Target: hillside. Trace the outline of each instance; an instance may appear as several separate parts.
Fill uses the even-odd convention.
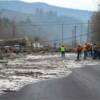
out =
[[[0,9],[4,9],[16,11],[18,12],[31,14],[35,13],[36,9],[41,9],[45,11],[46,12],[47,11],[51,11],[55,12],[60,16],[65,15],[63,16],[68,16],[72,17],[77,18],[83,21],[88,21],[86,20],[90,19],[91,16],[93,12],[89,11],[77,10],[78,9],[63,8],[50,5],[43,3],[28,3],[16,1],[0,1]],[[85,19],[84,17],[85,15]]]
[[[60,40],[61,42],[62,27],[62,23],[63,25],[64,23],[63,28],[64,39],[67,40],[68,37],[72,37],[72,35],[75,25],[77,25],[76,31],[78,35],[82,33],[86,33],[87,29],[87,25],[81,23],[87,23],[88,19],[89,21],[91,17],[93,12],[87,11],[78,10],[66,8],[62,8],[42,3],[27,3],[15,1],[0,1],[0,17],[3,18],[7,18],[12,21],[13,20],[15,20],[16,24],[16,34],[18,34],[18,33],[30,36],[31,38],[38,37],[43,39],[46,38],[48,40],[52,40],[58,42]],[[86,39],[86,36],[85,37]]]

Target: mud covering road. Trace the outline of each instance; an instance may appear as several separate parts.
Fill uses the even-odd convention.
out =
[[[65,77],[61,78],[52,79],[44,81],[38,82],[39,83],[30,84],[24,87],[20,90],[16,92],[13,92],[5,94],[4,93],[1,97],[0,95],[0,100],[100,100],[100,67],[99,65],[95,66],[93,65],[89,65],[91,66],[86,66],[82,68],[72,69],[73,70],[71,74]]]

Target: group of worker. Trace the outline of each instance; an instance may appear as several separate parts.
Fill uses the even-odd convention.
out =
[[[83,53],[83,59],[86,60],[88,56],[89,57],[90,57],[94,59],[100,59],[100,47],[95,44],[89,43],[84,43],[86,44],[79,45],[76,47],[77,48],[73,50],[76,51],[77,55],[77,59],[75,60],[81,60],[82,56]],[[66,49],[63,44],[60,49],[62,58],[65,58],[65,55]]]
[[[89,54],[92,58],[92,44],[85,43],[84,45],[78,45],[76,49],[77,55],[77,60],[80,60],[80,58],[82,54],[83,51],[84,55],[84,59],[87,59],[87,57]]]
[[[77,60],[80,60],[82,53],[84,54],[84,60],[86,60],[88,56],[89,57],[90,57],[94,59],[100,59],[100,47],[95,44],[87,43],[86,43],[82,45],[78,45],[76,50],[77,54]]]

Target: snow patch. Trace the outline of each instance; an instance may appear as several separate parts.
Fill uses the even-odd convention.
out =
[[[84,67],[86,65],[100,65],[100,61],[88,60],[75,61],[76,57],[76,54],[73,53],[69,54],[71,53],[67,54],[66,53],[66,58],[65,60],[61,59],[60,54],[54,54],[56,55],[51,54],[39,55],[32,55],[21,56],[20,58],[12,59],[14,60],[10,59],[9,58],[7,66],[2,64],[0,64],[0,93],[2,93],[6,91],[6,90],[17,91],[24,86],[31,83],[37,82],[43,80],[55,78],[64,77],[70,75],[72,73],[71,69]]]

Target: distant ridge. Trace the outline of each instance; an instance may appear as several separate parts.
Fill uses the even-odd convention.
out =
[[[39,2],[33,3],[29,3],[18,1],[0,1],[0,9],[6,9],[15,11],[23,13],[32,14],[34,13],[36,9],[43,9],[45,11],[52,11],[56,12],[59,16],[63,16],[61,15],[65,16],[69,16],[77,18],[83,21],[86,21],[90,19],[93,13],[92,11],[81,10],[69,8],[66,8],[54,6],[44,3]]]

